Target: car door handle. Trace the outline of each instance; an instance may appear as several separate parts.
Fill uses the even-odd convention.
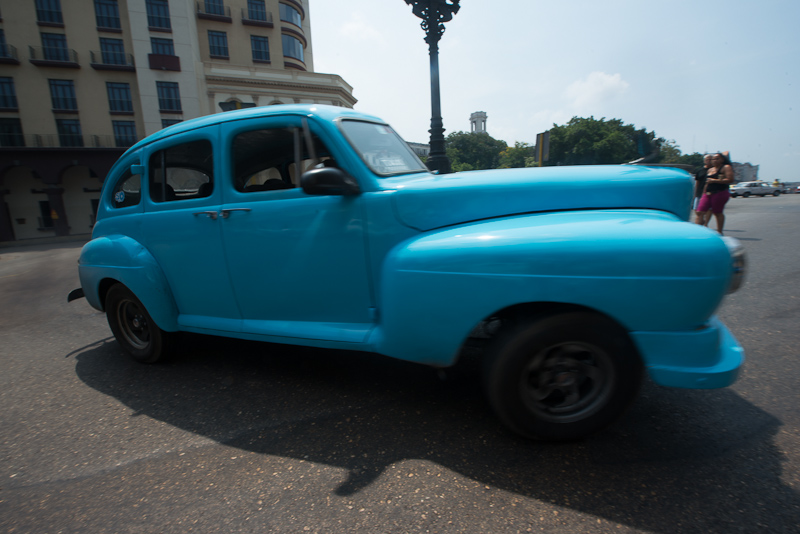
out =
[[[220,216],[225,219],[229,217],[230,213],[234,211],[243,211],[248,212],[252,210],[249,208],[232,208],[230,209],[222,209],[220,213]]]
[[[199,212],[196,212],[192,214],[196,216],[199,215],[205,215],[210,218],[210,219],[215,220],[217,219],[218,215],[216,211],[203,211]]]

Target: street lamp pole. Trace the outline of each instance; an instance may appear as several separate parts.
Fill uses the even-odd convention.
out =
[[[450,21],[460,8],[459,4],[460,0],[404,0],[407,4],[411,5],[413,14],[422,19],[421,27],[426,34],[425,40],[429,46],[431,81],[431,107],[432,111],[430,135],[430,151],[427,163],[429,168],[442,174],[451,173],[450,162],[446,155],[443,123],[441,115],[438,52],[438,43],[445,30],[444,23]]]

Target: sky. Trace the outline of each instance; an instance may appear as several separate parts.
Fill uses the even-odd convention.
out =
[[[618,119],[676,143],[683,153],[729,151],[734,161],[759,165],[760,180],[800,181],[800,38],[800,0],[660,0],[460,0],[461,9],[446,26],[439,54],[443,120],[446,133],[470,130],[469,116],[476,111],[487,112],[487,133],[512,145],[516,141],[535,144],[536,134],[567,123],[573,116]],[[404,0],[309,0],[315,72],[339,74],[353,89],[357,110],[382,117],[408,141],[428,143],[431,112],[428,49],[420,23]]]

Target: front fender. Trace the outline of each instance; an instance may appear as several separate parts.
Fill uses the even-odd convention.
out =
[[[101,289],[105,280],[114,280],[120,282],[133,292],[144,305],[151,317],[162,330],[175,332],[178,328],[177,321],[178,309],[164,274],[156,260],[144,246],[132,238],[120,235],[109,235],[91,240],[83,247],[79,261],[79,274],[83,290],[90,305],[103,312],[104,304]]]
[[[478,322],[508,307],[530,303],[564,303],[590,308],[610,316],[630,331],[690,330],[706,323],[723,298],[732,272],[730,255],[719,235],[701,226],[683,222],[669,213],[644,210],[597,210],[538,214],[493,220],[427,233],[396,246],[386,260],[379,293],[381,317],[374,341],[379,352],[395,357],[436,365],[452,365],[462,344]]]

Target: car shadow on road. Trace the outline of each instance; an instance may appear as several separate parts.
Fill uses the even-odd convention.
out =
[[[574,443],[531,442],[508,433],[493,416],[480,391],[479,364],[476,357],[466,357],[458,366],[441,371],[372,354],[270,345],[200,336],[187,336],[182,354],[167,364],[145,366],[127,360],[114,342],[90,346],[76,356],[76,375],[89,386],[124,403],[135,412],[243,450],[319,463],[346,469],[350,477],[334,491],[339,495],[352,495],[376,481],[387,468],[400,461],[417,459],[433,462],[483,484],[648,531],[670,533],[683,531],[722,532],[788,532],[797,527],[800,495],[781,481],[781,452],[774,443],[781,422],[728,389],[708,391],[673,390],[646,383],[636,404],[618,424],[594,437]],[[780,504],[764,508],[764,502]]]

